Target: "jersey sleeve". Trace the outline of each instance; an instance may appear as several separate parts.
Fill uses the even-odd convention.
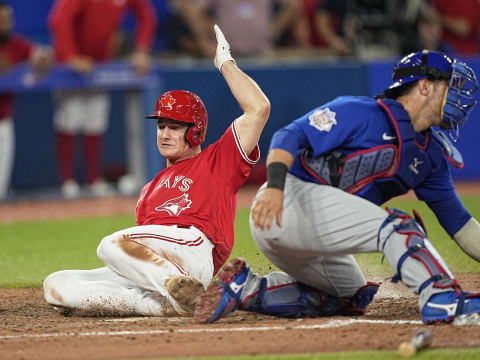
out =
[[[253,166],[258,162],[260,155],[258,144],[250,154],[246,153],[242,146],[236,128],[234,121],[226,132],[215,144],[215,151],[211,154],[215,158],[210,160],[212,166],[212,170],[217,182],[221,182],[225,184],[235,192],[245,183]]]
[[[49,23],[54,42],[55,47],[57,54],[57,56],[66,61],[78,55],[78,50],[76,46],[74,23],[74,19],[80,10],[83,4],[83,1],[73,0],[64,0],[56,2],[49,17]]]
[[[419,200],[426,201],[424,202],[443,200],[450,198],[456,193],[449,169],[445,159],[442,159],[437,165],[439,166],[433,171],[431,175],[424,180],[421,184],[414,189],[414,191]]]
[[[443,159],[438,168],[430,176],[414,189],[414,191],[419,200],[425,201],[429,207],[434,213],[442,227],[443,227],[451,237],[471,218],[471,215],[464,206],[457,194],[445,159]]]
[[[137,49],[144,50],[149,50],[153,42],[153,38],[154,38],[157,20],[154,9],[150,1],[151,0],[130,0],[130,5],[132,10],[136,17],[136,45]]]
[[[434,213],[440,224],[451,237],[456,233],[469,221],[472,216],[464,206],[456,193],[454,193],[450,198],[434,201],[427,201],[427,204]]]
[[[328,103],[326,106],[317,108],[308,113],[276,132],[271,142],[270,149],[279,148],[287,151],[294,155],[301,149],[308,149],[312,150],[314,157],[330,151],[341,146],[348,146],[354,135],[356,122],[346,121],[347,117],[344,111],[348,111],[339,106],[328,107]]]

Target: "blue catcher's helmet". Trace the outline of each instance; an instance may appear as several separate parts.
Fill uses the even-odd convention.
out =
[[[392,78],[394,82],[385,92],[388,97],[388,92],[399,87],[418,80],[422,78],[441,79],[449,81],[449,86],[442,111],[442,121],[449,126],[449,134],[454,141],[457,141],[459,134],[459,128],[463,126],[476,103],[473,94],[478,88],[478,84],[474,71],[466,64],[456,59],[452,59],[443,53],[432,51],[422,50],[424,51],[409,54],[397,62],[393,71]]]

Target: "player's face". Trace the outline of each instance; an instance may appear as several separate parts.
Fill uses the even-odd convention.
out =
[[[448,82],[444,81],[434,81],[432,83],[433,87],[431,95],[430,94],[429,99],[425,105],[422,110],[425,121],[429,126],[444,126],[442,119],[442,111],[447,90],[448,90]]]
[[[185,132],[188,126],[184,123],[163,118],[157,119],[157,144],[160,154],[172,163],[174,163],[191,157],[194,153],[185,140]]]

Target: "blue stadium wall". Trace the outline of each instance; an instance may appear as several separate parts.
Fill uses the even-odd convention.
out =
[[[272,107],[271,116],[260,141],[262,157],[266,156],[270,140],[275,130],[315,107],[340,95],[372,95],[381,92],[389,83],[393,62],[360,63],[352,62],[340,62],[329,64],[321,63],[317,64],[289,66],[246,66],[246,72],[256,80],[270,99]],[[58,171],[55,159],[55,141],[52,125],[53,100],[48,93],[25,93],[17,96],[15,104],[16,122],[16,155],[13,178],[13,185],[17,190],[54,185],[58,183]],[[209,113],[209,124],[206,145],[210,144],[221,136],[233,119],[240,115],[241,111],[230,92],[220,73],[212,65],[206,67],[186,70],[173,68],[163,69],[162,73],[165,89],[187,89],[196,93],[203,98]],[[124,93],[120,91],[112,91],[112,106],[109,129],[105,137],[102,164],[108,176],[113,177],[124,171],[126,166],[125,113]],[[480,158],[478,154],[478,136],[480,132],[480,107],[477,107],[462,132],[458,147],[464,156],[465,166],[462,170],[451,169],[456,180],[480,180]],[[149,163],[147,178],[151,178],[162,165],[155,146],[155,123],[139,118],[147,128],[146,150]],[[480,60],[469,61],[480,75]],[[153,110],[154,100],[150,98],[148,106]],[[81,156],[77,160],[77,166],[80,172]]]
[[[311,65],[246,67],[247,72],[256,79],[271,100],[272,106],[271,118],[265,129],[260,144],[262,156],[266,156],[269,141],[274,131],[314,107],[340,95],[371,95],[381,92],[389,83],[393,61],[368,63],[322,63]],[[49,93],[36,93],[18,94],[15,104],[16,122],[16,157],[12,184],[18,189],[25,189],[55,185],[58,181],[54,146],[55,140],[52,128],[52,100]],[[204,99],[208,109],[210,119],[207,144],[218,138],[233,119],[240,114],[240,110],[219,73],[212,66],[187,70],[171,68],[163,70],[165,89],[179,88],[194,91]],[[112,106],[110,126],[106,135],[102,163],[107,174],[113,177],[126,168],[126,149],[124,116],[125,108],[125,94],[120,91],[112,91]],[[45,22],[55,0],[5,0],[14,6],[17,31],[40,43],[49,44],[51,39]],[[480,158],[477,145],[480,132],[479,107],[477,107],[463,131],[458,146],[465,158],[465,168],[461,171],[452,169],[455,179],[480,180]],[[168,47],[168,41],[162,31],[162,26],[169,12],[164,0],[151,0],[159,19],[159,30],[156,37],[155,48],[157,52]],[[147,139],[148,178],[163,165],[154,146],[154,123],[145,123],[151,130]],[[127,16],[122,27],[128,33],[132,31],[134,23],[131,16]],[[480,75],[480,58],[470,62]],[[153,109],[153,99],[146,99],[152,104],[145,104]]]

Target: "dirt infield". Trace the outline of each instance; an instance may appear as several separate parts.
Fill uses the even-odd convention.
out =
[[[132,359],[154,357],[249,355],[264,354],[309,353],[322,352],[362,350],[396,349],[400,342],[409,340],[418,329],[422,327],[415,297],[401,284],[394,284],[383,279],[369,279],[383,282],[373,303],[369,306],[367,314],[361,317],[336,317],[298,320],[290,319],[280,319],[241,312],[237,312],[215,324],[201,325],[194,323],[192,319],[179,317],[161,318],[147,317],[125,318],[65,316],[45,303],[41,289],[0,289],[0,346],[0,359]],[[111,214],[133,214],[136,200],[132,198],[114,198],[116,199],[0,204],[0,222],[11,222],[21,220],[64,218],[75,216],[95,216]],[[480,347],[480,326],[456,326],[443,324],[429,327],[434,333],[433,348],[451,347],[466,348]],[[465,274],[458,277],[465,291],[480,289],[480,275]],[[243,189],[239,202],[239,207],[249,207],[255,188]],[[475,185],[461,188],[461,194],[480,194],[479,187]]]
[[[88,317],[66,317],[46,304],[41,289],[0,289],[0,323],[5,324],[0,329],[0,359],[131,359],[153,357],[208,356],[304,353],[359,350],[396,349],[400,342],[409,340],[418,329],[422,327],[415,297],[411,296],[404,286],[384,283],[366,315],[361,317],[336,317],[298,320],[292,319],[279,319],[238,311],[214,324],[206,325],[195,324],[191,318],[172,317],[168,318],[140,317],[132,318]],[[480,347],[479,326],[457,326],[444,324],[429,327],[434,333],[433,348],[450,347],[467,348]],[[466,290],[480,287],[480,276],[459,276]]]

